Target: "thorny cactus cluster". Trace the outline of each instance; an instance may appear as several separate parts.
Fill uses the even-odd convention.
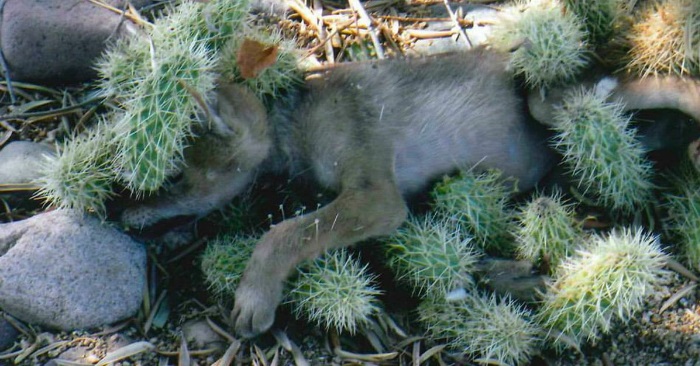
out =
[[[507,253],[513,248],[509,247],[511,243],[509,212],[506,206],[509,195],[505,186],[501,184],[501,174],[498,170],[477,174],[470,172],[465,172],[455,177],[446,177],[433,189],[433,196],[435,203],[435,211],[444,219],[468,230],[478,246],[487,252],[497,254]]]
[[[606,234],[584,234],[572,204],[558,195],[538,194],[519,207],[514,207],[498,173],[465,171],[438,184],[433,192],[434,212],[411,219],[384,243],[388,267],[422,302],[417,313],[429,339],[444,340],[451,349],[489,363],[523,364],[543,346],[543,333],[556,340],[556,348],[576,347],[609,331],[613,320],[625,321],[641,308],[644,297],[668,274],[663,268],[666,258],[657,238],[638,229],[619,229]],[[209,2],[184,2],[138,34],[115,43],[99,65],[102,93],[118,102],[119,108],[102,117],[96,128],[66,144],[61,155],[48,165],[41,194],[57,206],[85,209],[104,215],[104,201],[111,196],[113,184],[123,185],[139,195],[152,192],[177,171],[186,141],[202,115],[198,98],[207,101],[217,77],[243,81],[259,95],[272,96],[294,80],[293,60],[283,46],[275,66],[262,71],[259,78],[242,80],[235,60],[245,37],[266,44],[280,42],[278,37],[245,22],[245,1],[214,0]],[[511,5],[494,31],[491,43],[502,50],[516,46],[509,66],[534,90],[567,83],[587,67],[595,50],[611,42],[624,44],[626,55],[617,65],[641,77],[661,74],[700,75],[700,6],[693,0],[651,0],[633,10],[623,0],[521,0]],[[583,90],[567,95],[557,115],[555,147],[561,151],[583,194],[617,214],[629,214],[654,197],[650,165],[619,107],[594,92]],[[377,279],[358,258],[341,249],[300,267],[288,290],[288,300],[297,315],[326,328],[353,332],[379,310]],[[478,261],[483,254],[513,255],[538,263],[547,262],[552,277],[541,304],[531,312],[515,300],[485,294],[473,276]],[[665,195],[669,227],[682,243],[685,260],[695,269],[700,268],[700,201],[696,171],[677,179],[676,187]],[[203,255],[202,268],[212,292],[223,297],[231,297],[256,239],[228,234],[215,239]]]
[[[562,263],[558,274],[545,295],[537,316],[540,322],[546,329],[558,331],[567,336],[577,344],[597,339],[603,333],[609,332],[614,318],[625,321],[642,308],[644,298],[651,293],[653,286],[661,282],[666,272],[663,268],[666,261],[666,254],[661,250],[658,239],[639,230],[615,231],[604,237],[594,236],[585,248],[578,251],[576,255]],[[566,342],[556,342],[557,346],[562,347]]]
[[[516,236],[518,257],[536,263],[545,262],[553,272],[562,261],[573,254],[578,241],[582,235],[581,226],[576,219],[572,204],[564,202],[560,193],[551,196],[543,195],[534,198],[522,207],[517,217],[520,224],[518,227]]]
[[[419,320],[425,325],[427,334],[433,339],[446,339],[450,348],[478,356],[477,362],[514,365],[527,363],[530,357],[536,353],[539,345],[539,328],[530,320],[531,316],[529,311],[525,309],[523,305],[507,298],[498,298],[494,295],[486,295],[474,290],[462,298],[451,301],[437,300],[431,299],[423,302],[418,308]]]
[[[572,12],[565,12],[563,6],[559,1],[549,0],[520,1],[507,9],[501,23],[495,27],[490,41],[499,49],[508,50],[517,46],[511,57],[511,66],[516,74],[524,76],[526,83],[534,88],[548,87],[572,80],[587,65],[588,59],[585,37],[585,33],[581,20]]]
[[[387,264],[394,272],[397,279],[409,284],[413,290],[414,294],[422,297],[431,296],[439,298],[444,297],[454,289],[472,286],[475,282],[471,276],[480,255],[478,250],[474,246],[471,237],[463,234],[457,225],[450,221],[437,218],[431,215],[423,218],[412,217],[387,240],[386,247]]]
[[[617,211],[630,212],[644,204],[651,197],[653,186],[651,182],[652,169],[651,164],[645,157],[645,150],[639,141],[635,139],[634,131],[628,127],[630,118],[623,115],[621,105],[607,102],[593,90],[577,90],[565,96],[562,107],[557,111],[555,116],[557,133],[554,145],[564,155],[564,163],[578,180],[580,189],[584,194],[593,198],[597,203]]]
[[[682,76],[700,76],[700,20],[700,3],[693,0],[669,0],[665,1],[656,0],[647,2],[635,16],[631,29],[626,35],[626,40],[630,46],[626,68],[642,76],[651,76],[667,74],[674,74]]]
[[[150,194],[162,187],[168,178],[176,174],[182,163],[183,150],[197,125],[206,125],[202,108],[212,94],[216,79],[222,77],[243,81],[236,72],[235,58],[224,57],[239,52],[242,40],[252,39],[275,48],[279,64],[273,64],[246,84],[259,95],[273,94],[295,82],[296,72],[288,43],[260,28],[248,25],[246,18],[248,4],[246,0],[215,0],[208,2],[183,2],[132,36],[123,38],[110,47],[97,65],[101,78],[99,89],[103,95],[116,101],[119,107],[107,115],[88,137],[78,138],[67,144],[60,155],[46,164],[41,193],[44,199],[57,206],[104,213],[105,203],[115,184],[128,188],[135,196]]]

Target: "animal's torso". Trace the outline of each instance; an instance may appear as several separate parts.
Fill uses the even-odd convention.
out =
[[[505,60],[501,55],[483,50],[419,59],[406,59],[355,64],[333,68],[308,81],[304,92],[286,120],[273,117],[273,125],[285,147],[295,173],[310,172],[322,185],[337,189],[341,170],[347,168],[347,161],[357,161],[371,144],[386,145],[391,152],[386,158],[394,160],[395,179],[402,193],[410,193],[422,188],[430,180],[459,168],[496,168],[519,180],[519,187],[525,189],[532,187],[548,168],[552,160],[540,128],[526,121],[525,112],[512,84],[512,77],[505,70]]]

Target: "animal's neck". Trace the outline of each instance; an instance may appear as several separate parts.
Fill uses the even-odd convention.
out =
[[[274,100],[268,114],[268,119],[273,141],[273,145],[269,157],[265,163],[266,170],[276,173],[286,173],[291,175],[295,175],[304,169],[301,166],[301,148],[297,137],[295,112],[296,112],[301,101],[303,92],[302,88],[295,88],[286,92]]]

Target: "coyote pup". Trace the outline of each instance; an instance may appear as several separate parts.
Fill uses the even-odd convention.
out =
[[[337,198],[322,209],[275,224],[260,240],[249,262],[237,291],[232,315],[238,334],[250,337],[265,331],[272,325],[276,307],[281,300],[284,281],[297,264],[306,259],[314,258],[327,249],[346,246],[371,237],[389,234],[403,222],[406,216],[405,196],[425,188],[433,180],[458,169],[497,169],[516,180],[519,190],[530,189],[556,161],[546,142],[546,133],[541,125],[527,121],[526,110],[513,85],[511,74],[506,71],[507,55],[479,48],[468,52],[415,59],[403,59],[351,64],[330,68],[275,103],[268,118],[260,101],[243,87],[227,84],[218,86],[215,105],[210,108],[211,131],[200,137],[186,152],[183,179],[166,193],[124,213],[123,220],[132,227],[149,226],[161,220],[184,215],[202,216],[226,203],[246,189],[261,171],[310,176],[324,186],[338,191]],[[692,89],[697,97],[698,83],[691,83],[684,89],[675,84],[646,89],[635,82],[609,85],[611,98],[631,101],[634,108],[642,108],[646,93],[657,103],[665,91],[675,90],[675,98]],[[547,101],[531,98],[530,103],[536,117],[547,118],[552,104]],[[700,105],[694,102],[684,106],[689,112]]]
[[[219,85],[215,105],[211,107],[213,130],[186,150],[187,165],[183,173],[183,181],[164,196],[124,213],[123,220],[134,227],[147,226],[166,218],[182,214],[202,215],[224,204],[245,189],[261,171],[274,171],[292,175],[307,174],[324,186],[338,191],[337,199],[321,209],[274,225],[259,241],[237,290],[233,315],[236,331],[248,338],[265,331],[272,325],[276,308],[281,300],[284,280],[301,261],[318,256],[327,249],[349,245],[368,238],[391,233],[406,219],[404,196],[425,188],[432,180],[461,168],[495,168],[516,179],[519,189],[530,189],[548,171],[554,160],[546,145],[544,129],[527,121],[524,105],[516,93],[511,76],[506,70],[507,56],[479,48],[469,52],[416,59],[404,59],[343,65],[328,69],[277,103],[268,118],[261,103],[241,86]]]

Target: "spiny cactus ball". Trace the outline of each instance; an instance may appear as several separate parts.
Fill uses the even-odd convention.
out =
[[[153,25],[146,28],[146,34],[137,34],[119,41],[108,50],[98,66],[103,94],[118,98],[125,110],[119,119],[112,122],[117,149],[114,161],[114,169],[122,183],[137,195],[153,192],[160,188],[167,178],[179,169],[186,140],[191,134],[191,126],[197,119],[202,100],[206,100],[213,91],[218,50],[242,25],[248,1],[215,0],[210,2],[183,2],[155,21]]]
[[[523,43],[512,53],[510,64],[516,74],[523,75],[528,85],[533,88],[549,87],[566,82],[578,74],[587,64],[587,55],[584,30],[581,21],[571,12],[566,12],[558,1],[548,0],[532,0],[520,2],[506,11],[507,16],[494,26],[490,41],[496,48],[507,51],[519,43]]]
[[[219,65],[220,72],[223,78],[244,84],[260,97],[275,97],[284,89],[301,80],[300,74],[297,68],[296,58],[292,51],[295,47],[292,43],[283,39],[281,34],[259,26],[248,25],[244,27],[241,33],[236,37],[232,37],[222,50]],[[246,41],[255,41],[260,45],[274,49],[276,54],[274,63],[263,69],[253,78],[243,78],[238,63],[239,57],[255,57],[255,54],[245,55],[244,52],[255,53],[242,47]]]
[[[113,196],[112,187],[114,177],[111,168],[111,152],[112,146],[109,133],[103,119],[97,126],[84,135],[80,136],[65,144],[57,157],[48,157],[42,166],[42,177],[36,181],[41,188],[36,195],[42,198],[49,204],[59,207],[93,212],[102,218],[106,217],[105,201]]]
[[[655,0],[650,2],[639,14],[632,27],[627,33],[627,39],[630,47],[628,58],[627,68],[643,77],[662,74],[673,74],[681,76],[700,76],[700,3],[696,0]]]
[[[653,287],[659,284],[668,273],[664,268],[667,257],[662,250],[656,237],[643,233],[641,229],[636,230],[625,229],[611,232],[608,236],[598,236],[593,238],[587,249],[580,250],[576,255],[563,263],[556,278],[546,293],[537,317],[544,329],[555,330],[562,333],[578,344],[596,339],[603,333],[609,332],[612,322],[615,318],[625,322],[642,307],[644,298],[651,293]],[[568,345],[564,342],[556,342],[555,346],[561,349]]]
[[[370,317],[379,311],[379,302],[377,297],[382,292],[374,285],[375,277],[368,272],[367,266],[362,264],[345,250],[339,250],[330,252],[308,264],[298,268],[298,276],[292,285],[289,295],[291,305],[297,318],[305,318],[321,327],[328,329],[332,328],[341,332],[345,331],[354,334],[358,326],[368,321]]]
[[[564,156],[564,163],[578,180],[583,193],[598,203],[617,211],[628,213],[639,207],[651,198],[653,186],[651,182],[652,168],[651,164],[645,157],[646,151],[639,141],[635,139],[634,131],[628,128],[630,118],[623,114],[620,103],[607,103],[604,95],[597,95],[594,90],[579,89],[565,95],[562,107],[555,112],[556,131],[555,146]]]
[[[575,219],[572,205],[563,203],[560,192],[551,196],[543,195],[535,198],[525,205],[518,216],[520,224],[516,237],[517,246],[516,250],[519,257],[534,262],[547,261],[550,268],[554,271],[561,261],[574,252],[582,236],[581,227]]]
[[[425,300],[419,307],[419,319],[426,329],[429,337],[434,340],[446,341],[450,349],[477,357],[478,363],[512,365],[526,364],[530,357],[538,350],[539,341],[539,327],[530,320],[530,313],[522,306],[507,298],[499,299],[493,294],[489,296],[482,295],[474,292],[467,294],[466,298],[454,301]]]
[[[453,223],[432,215],[422,218],[412,217],[386,241],[388,266],[395,272],[397,278],[408,283],[419,296],[426,297],[443,298],[449,292],[458,288],[470,287],[474,282],[471,274],[479,257],[469,237],[465,237]]]
[[[201,259],[201,268],[210,290],[217,296],[221,298],[234,297],[236,289],[244,271],[249,258],[252,254],[258,239],[259,238],[251,236],[247,237],[225,234],[221,234],[209,243]]]
[[[494,254],[502,254],[511,252],[513,248],[513,239],[511,234],[513,214],[507,206],[508,192],[504,185],[501,173],[497,171],[478,173],[471,171],[463,171],[456,177],[445,177],[442,182],[438,183],[432,191],[436,211],[447,220],[453,221],[457,227],[467,231],[475,239],[475,243],[486,252]]]
[[[673,184],[673,189],[669,191],[664,195],[665,203],[668,213],[667,223],[670,230],[680,241],[682,255],[686,263],[692,268],[696,270],[700,270],[700,175],[690,163],[682,166],[679,173],[671,179]]]
[[[615,29],[615,22],[622,14],[625,0],[564,0],[565,9],[574,13],[577,17],[583,21],[589,41],[593,44],[599,45],[604,43],[610,39]]]

